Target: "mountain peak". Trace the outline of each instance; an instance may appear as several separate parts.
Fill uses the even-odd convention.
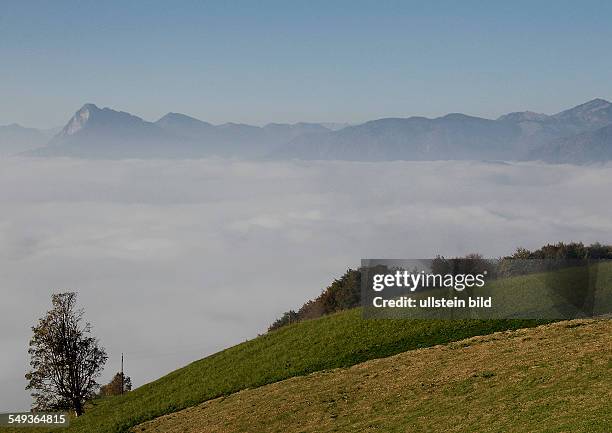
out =
[[[95,104],[91,103],[86,103],[77,111],[64,128],[61,135],[66,135],[68,136],[73,135],[82,129],[83,129],[94,113],[101,111]]]
[[[85,129],[98,128],[103,128],[119,130],[121,128],[125,128],[152,125],[140,118],[129,113],[121,111],[117,111],[107,107],[101,108],[92,103],[87,103],[82,106],[73,116],[59,134],[59,136],[69,137],[74,135]]]
[[[602,106],[606,107],[612,105],[610,102],[602,98],[596,98],[592,100],[587,102],[588,103],[583,104],[583,106],[598,107]]]
[[[612,103],[604,99],[600,98],[596,98],[592,100],[556,114],[554,117],[562,119],[570,117],[583,117],[592,115],[596,113],[601,110],[608,110],[612,107]]]
[[[161,126],[179,125],[188,126],[211,126],[211,124],[190,116],[180,113],[173,112],[169,112],[158,120],[155,123]]]
[[[79,111],[100,111],[100,109],[98,106],[93,103],[85,103],[81,108]]]
[[[191,117],[180,113],[172,112],[168,112],[168,113],[161,117],[158,121],[161,121],[162,119],[187,118],[191,118]]]
[[[210,128],[212,125],[199,119],[179,113],[174,113],[170,112],[155,122],[156,125],[169,131],[177,132],[186,129],[190,131],[206,129]]]
[[[592,100],[577,106],[567,111],[581,112],[595,112],[603,109],[607,109],[612,106],[610,102],[604,99],[600,98],[596,98]]]
[[[519,122],[517,123],[524,122],[535,122],[542,121],[546,120],[549,116],[548,115],[531,111],[524,111],[522,112],[514,112],[510,113],[500,116],[497,120],[502,121]]]
[[[439,117],[433,120],[441,120],[460,121],[474,119],[476,118],[462,113],[458,113],[454,112],[455,113],[449,113],[441,117]]]

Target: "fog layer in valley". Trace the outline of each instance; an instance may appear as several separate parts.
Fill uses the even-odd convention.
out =
[[[106,161],[26,159],[0,159],[0,275],[2,300],[0,315],[0,411],[29,409],[30,399],[24,389],[30,328],[49,307],[51,292],[75,290],[110,357],[102,380],[106,381],[119,369],[121,351],[126,355],[126,372],[137,386],[196,359],[264,332],[267,326],[285,310],[298,307],[350,267],[357,266],[361,258],[418,258],[479,252],[487,256],[509,254],[518,246],[533,248],[556,241],[612,242],[612,205],[608,197],[612,188],[612,164],[589,166],[455,162],[268,162],[254,163],[223,160],[157,161]]]

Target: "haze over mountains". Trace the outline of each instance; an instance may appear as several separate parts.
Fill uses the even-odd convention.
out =
[[[215,156],[248,159],[354,160],[363,161],[414,160],[540,160],[557,163],[586,163],[612,160],[612,103],[602,99],[596,99],[553,115],[549,115],[527,111],[510,113],[493,120],[455,113],[432,119],[423,117],[389,118],[374,120],[358,125],[339,127],[335,125],[318,123],[270,124],[263,127],[231,123],[216,125],[179,113],[169,113],[155,122],[149,122],[131,114],[87,104],[77,111],[64,128],[46,144],[42,132],[13,126],[0,128],[0,153],[21,153],[30,156],[122,159],[127,158],[195,158]]]
[[[168,113],[156,122],[148,122],[131,114],[106,108],[101,109],[93,104],[85,104],[70,120],[60,133],[55,136],[47,145],[25,154],[33,156],[64,156],[88,158],[194,158],[211,156],[245,158],[256,158],[265,156],[281,145],[303,134],[318,134],[332,131],[320,124],[300,123],[291,125],[285,124],[269,124],[263,127],[231,123],[214,125],[180,113]]]
[[[19,153],[44,146],[49,140],[49,135],[42,131],[32,128],[27,128],[17,124],[10,124],[12,125],[0,126],[0,156],[5,156]]]
[[[498,159],[507,160],[528,160],[537,159],[552,162],[581,163],[608,160],[612,159],[612,142],[609,134],[605,135],[605,128],[612,124],[612,104],[602,99],[596,99],[551,116],[527,111],[510,113],[493,120],[458,114],[451,114],[433,119],[421,117],[379,119],[317,137],[309,136],[300,136],[279,152],[282,156],[307,159],[408,160]]]

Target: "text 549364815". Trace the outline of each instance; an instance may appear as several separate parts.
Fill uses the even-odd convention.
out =
[[[21,427],[43,426],[50,427],[65,427],[69,425],[69,417],[66,413],[44,412],[35,413],[29,412],[23,413],[6,413],[0,414],[0,426]]]

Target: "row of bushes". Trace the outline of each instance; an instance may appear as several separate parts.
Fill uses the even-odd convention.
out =
[[[432,272],[444,274],[449,269],[461,270],[466,273],[480,272],[485,268],[492,275],[507,277],[520,274],[530,273],[528,267],[523,264],[517,266],[518,262],[524,260],[593,260],[612,259],[612,245],[604,245],[597,243],[586,246],[582,243],[566,243],[560,242],[556,244],[549,244],[533,251],[523,248],[518,248],[512,255],[497,259],[494,265],[477,254],[470,254],[462,258],[449,259],[439,256],[435,258],[432,264]],[[291,310],[286,312],[269,327],[268,332],[295,322],[319,317],[359,306],[361,299],[361,269],[349,269],[340,278],[333,281],[317,298],[308,301],[297,311]],[[536,267],[533,271],[540,269]]]
[[[339,278],[335,280],[315,299],[307,301],[298,311],[291,310],[286,312],[269,327],[268,332],[298,321],[320,317],[329,314],[359,306],[361,299],[361,273],[359,269],[349,269]]]
[[[605,245],[596,243],[586,246],[582,243],[566,243],[560,242],[556,244],[549,244],[533,252],[523,248],[518,248],[516,252],[507,258],[522,259],[575,259],[580,260],[591,259],[595,260],[612,259],[612,245]]]

